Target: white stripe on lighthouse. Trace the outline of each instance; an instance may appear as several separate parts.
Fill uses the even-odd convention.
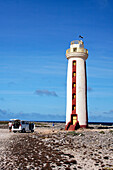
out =
[[[78,120],[81,127],[82,126],[87,125],[86,108],[86,87],[85,72],[85,62],[83,58],[77,58],[76,61],[77,59],[76,70],[76,83],[77,81],[76,86],[76,112],[78,116]]]

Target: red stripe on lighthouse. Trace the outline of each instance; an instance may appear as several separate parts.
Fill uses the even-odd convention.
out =
[[[74,110],[75,115],[76,113],[76,60],[73,60],[72,65],[72,115]]]
[[[70,116],[70,123],[69,121],[65,128],[65,130],[73,130],[77,129],[77,128],[79,124],[78,119],[78,115],[76,113],[76,60],[73,60],[72,65],[72,112]]]

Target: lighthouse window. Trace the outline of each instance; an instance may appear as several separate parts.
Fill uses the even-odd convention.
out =
[[[74,109],[76,108],[74,104],[72,107],[72,110],[76,110]]]
[[[73,52],[77,52],[77,48],[73,48]]]
[[[73,61],[73,65],[75,66],[76,65],[76,61]]]
[[[72,100],[73,99],[77,98],[76,97],[75,93],[74,92]]]
[[[73,88],[77,86],[75,85],[77,84],[73,83]]]
[[[75,71],[74,73],[73,71],[73,77],[77,76],[76,75]]]

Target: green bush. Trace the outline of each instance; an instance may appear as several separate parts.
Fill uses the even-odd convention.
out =
[[[111,133],[113,133],[113,130],[108,131]]]
[[[103,131],[101,131],[98,133],[105,134],[105,132]]]

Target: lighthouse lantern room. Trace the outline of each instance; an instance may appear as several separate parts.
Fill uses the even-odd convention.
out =
[[[65,130],[74,130],[80,127],[87,127],[88,120],[87,119],[87,91],[86,72],[86,60],[88,57],[88,50],[84,48],[84,44],[82,40],[76,40],[71,42],[70,47],[67,51],[66,49],[66,56],[68,60],[67,80],[67,99],[66,118],[66,123]]]

